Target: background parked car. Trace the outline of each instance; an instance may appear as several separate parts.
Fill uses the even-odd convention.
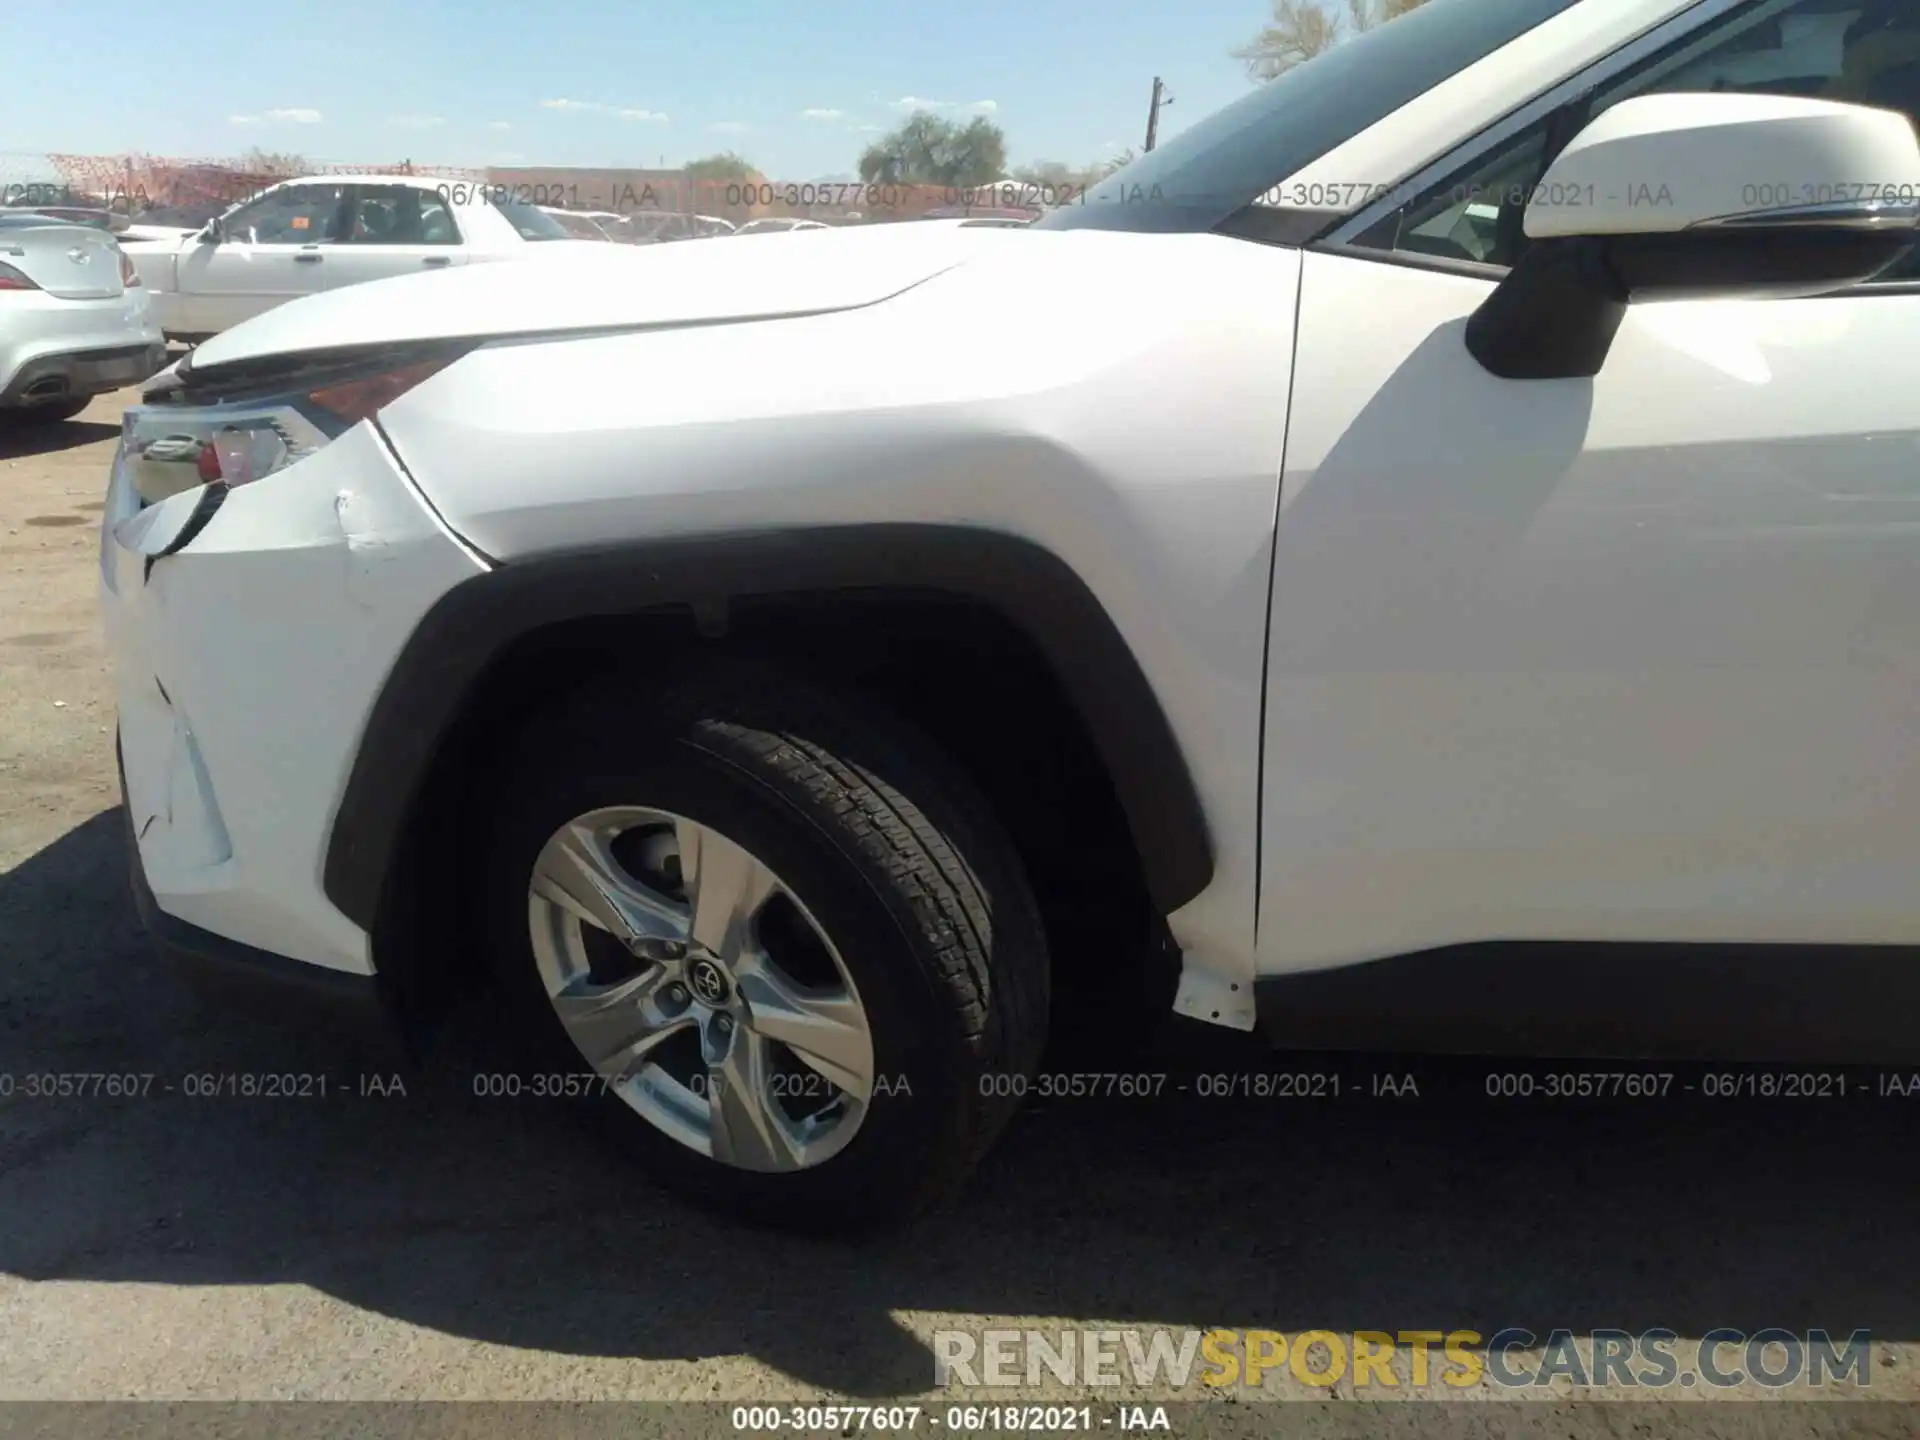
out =
[[[105,227],[34,213],[0,213],[0,422],[56,422],[78,413],[95,395],[146,379],[165,364],[165,348],[149,297],[133,265]]]
[[[1005,225],[1027,225],[1039,218],[1041,211],[1016,208],[941,207],[930,211],[921,218],[932,220],[937,219],[964,219],[969,221]]]
[[[162,235],[128,247],[168,337],[190,339],[216,333],[299,296],[423,270],[576,253],[581,246],[605,243],[578,239],[550,213],[485,185],[420,176],[334,175],[287,180],[225,211],[198,231]]]
[[[750,221],[740,226],[735,233],[740,236],[811,230],[821,230],[832,228],[820,221],[794,217],[765,217]]]
[[[32,215],[80,225],[117,234],[125,231],[130,223],[127,217],[103,206],[48,205],[44,206],[0,206],[0,217]]]
[[[608,230],[609,238],[624,244],[649,244],[691,239],[710,238],[736,233],[732,222],[718,217],[685,213],[648,211],[620,217]]]
[[[611,237],[608,227],[619,223],[623,217],[614,212],[586,211],[574,211],[542,206],[538,208],[555,219],[573,238],[606,243]]]

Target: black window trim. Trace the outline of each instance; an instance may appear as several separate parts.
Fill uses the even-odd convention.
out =
[[[1510,267],[1460,261],[1408,251],[1385,251],[1355,243],[1357,237],[1413,197],[1492,154],[1533,127],[1582,102],[1630,70],[1749,7],[1758,8],[1771,0],[1703,0],[1641,35],[1550,90],[1518,106],[1396,185],[1393,193],[1360,210],[1331,217],[1300,244],[1318,252],[1473,278],[1504,279]],[[1920,277],[1883,282],[1870,282],[1818,298],[1920,294]],[[1783,10],[1795,0],[1780,0]],[[1246,238],[1262,238],[1240,230]]]

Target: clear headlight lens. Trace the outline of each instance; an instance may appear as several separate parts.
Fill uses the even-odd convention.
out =
[[[123,454],[129,479],[143,502],[149,505],[179,492],[218,482],[230,488],[262,479],[323,448],[332,438],[293,404],[268,403],[250,406],[216,406],[198,410],[169,406],[130,407],[123,418]]]
[[[143,505],[201,486],[217,484],[228,489],[262,480],[301,461],[454,361],[458,354],[441,354],[396,367],[390,352],[357,365],[334,360],[304,368],[296,359],[280,369],[268,394],[236,392],[237,387],[205,386],[206,403],[195,403],[195,392],[206,384],[178,363],[148,380],[143,392],[149,403],[127,409],[123,421],[122,463]]]

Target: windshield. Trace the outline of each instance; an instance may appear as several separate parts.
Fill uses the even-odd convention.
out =
[[[1425,6],[1337,45],[1183,131],[1035,223],[1041,229],[1091,228],[1156,232],[1209,230],[1253,201],[1272,186],[1428,90],[1581,0],[1430,0]]]
[[[572,238],[604,242],[608,239],[607,234],[593,218],[587,216],[547,210],[542,210],[542,214],[547,214]]]
[[[551,215],[532,204],[506,196],[491,196],[490,202],[514,227],[522,239],[527,241],[566,240],[573,238],[565,227]]]

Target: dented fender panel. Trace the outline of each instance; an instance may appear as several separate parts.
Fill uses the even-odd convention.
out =
[[[114,654],[129,807],[142,868],[162,912],[242,944],[346,972],[371,972],[368,935],[327,900],[320,886],[321,855],[365,718],[394,657],[434,600],[486,566],[438,523],[375,429],[363,424],[286,470],[232,489],[188,543],[159,557],[161,532],[179,537],[186,516],[203,507],[205,486],[142,508],[118,472],[104,514],[101,600]]]

